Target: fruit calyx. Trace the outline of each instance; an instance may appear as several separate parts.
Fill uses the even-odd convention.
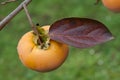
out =
[[[36,24],[36,30],[38,31],[38,35],[34,32],[33,32],[35,36],[34,40],[35,44],[39,47],[37,48],[44,49],[45,50],[49,48],[50,44],[50,37],[48,35],[48,30],[44,30],[43,28],[38,25],[40,24]]]

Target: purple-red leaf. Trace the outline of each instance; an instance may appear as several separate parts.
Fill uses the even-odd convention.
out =
[[[67,18],[59,20],[52,24],[49,31],[49,35],[52,40],[56,40],[56,41],[70,45],[76,47],[81,48],[85,48],[95,46],[97,44],[99,44],[110,40],[114,38],[113,37],[109,30],[107,29],[105,25],[98,21],[86,18]]]

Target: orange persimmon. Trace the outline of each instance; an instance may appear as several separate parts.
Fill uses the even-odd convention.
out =
[[[37,43],[36,39],[37,35],[34,34],[33,31],[30,31],[23,35],[18,44],[17,48],[19,57],[23,64],[27,67],[34,70],[41,72],[46,72],[51,71],[57,68],[62,65],[63,61],[64,62],[68,55],[68,49],[69,51],[68,45],[61,43],[55,41],[50,39],[49,42],[50,45],[49,45],[47,49],[41,48],[40,45],[37,44],[36,41]],[[50,26],[44,26],[42,27],[47,33],[48,31]]]
[[[106,7],[112,11],[116,12],[120,12],[120,0],[102,0],[102,2],[104,5]]]

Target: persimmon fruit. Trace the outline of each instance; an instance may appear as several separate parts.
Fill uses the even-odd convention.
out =
[[[28,32],[22,36],[22,37],[19,41],[17,48],[19,57],[22,63],[27,67],[33,70],[35,70],[41,72],[46,72],[51,71],[56,69],[63,64],[63,63],[67,57],[68,56],[68,52],[69,50],[68,45],[61,43],[55,41],[50,39],[47,40],[46,43],[43,47],[40,46],[42,45],[37,44],[37,35],[34,34],[33,31],[29,31],[31,32]],[[45,30],[46,34],[48,33],[49,29],[50,26],[43,26],[42,28]],[[46,46],[45,45],[47,45],[47,48],[42,48]],[[49,41],[49,46],[48,44]]]
[[[116,12],[120,12],[120,0],[102,0],[102,2],[104,5],[106,7],[112,11]]]

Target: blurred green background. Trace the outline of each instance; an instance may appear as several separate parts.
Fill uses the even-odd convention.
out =
[[[0,80],[120,80],[120,28],[120,13],[113,13],[103,6],[101,2],[97,5],[93,4],[97,1],[95,0],[34,0],[29,4],[28,8],[34,23],[39,23],[41,26],[51,24],[57,20],[62,18],[69,17],[83,17],[90,18],[98,20],[106,25],[116,38],[113,40],[97,46],[85,49],[78,49],[70,46],[70,50],[69,55],[67,59],[63,65],[57,69],[51,72],[45,73],[36,72],[29,69],[24,66],[23,65],[20,61],[18,57],[17,50],[16,51],[17,44],[22,35],[28,31],[32,30],[31,29],[25,14],[23,10],[8,24],[6,26],[1,32],[0,30]],[[1,5],[0,3],[0,20],[1,20],[6,16],[20,4],[23,0],[17,0],[17,2],[10,3],[6,5]],[[4,1],[5,0],[0,0],[0,2]]]

